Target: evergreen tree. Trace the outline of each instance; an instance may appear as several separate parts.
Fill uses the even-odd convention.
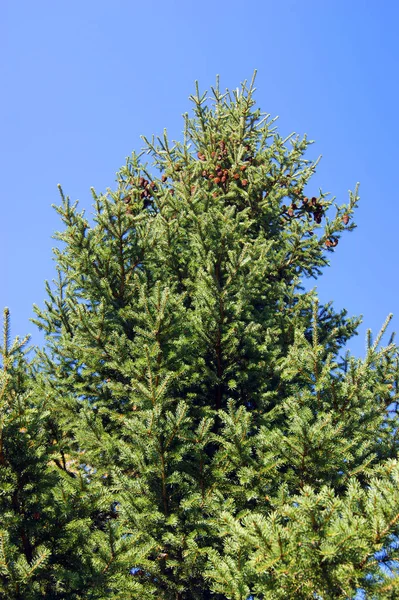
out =
[[[78,461],[64,452],[60,438],[62,434],[51,417],[54,406],[49,388],[45,389],[35,363],[27,361],[25,348],[29,338],[10,342],[10,312],[5,308],[3,344],[0,348],[1,365],[0,377],[0,598],[12,600],[61,599],[102,598],[104,593],[102,570],[97,569],[91,558],[99,534],[92,535],[93,530],[98,530],[98,502],[89,486],[88,478],[78,465]]]
[[[374,342],[370,337],[364,361],[344,355],[345,343],[355,334],[359,321],[318,302],[315,291],[305,291],[303,281],[320,276],[344,231],[354,229],[353,212],[358,202],[357,189],[342,206],[322,191],[312,196],[310,180],[318,163],[305,158],[310,141],[293,135],[283,140],[269,117],[254,107],[253,82],[232,93],[212,89],[212,99],[195,92],[193,117],[185,116],[184,141],[171,144],[167,137],[145,141],[152,165],[134,153],[117,175],[117,186],[103,195],[93,191],[95,211],[93,224],[61,193],[60,215],[65,228],[55,236],[63,243],[56,251],[58,278],[43,309],[36,307],[38,325],[46,331],[47,349],[39,354],[41,381],[52,397],[51,425],[57,433],[56,448],[78,465],[75,479],[84,480],[93,506],[92,523],[80,572],[83,579],[97,573],[95,597],[82,588],[80,597],[239,600],[293,598],[351,598],[359,587],[368,590],[371,598],[394,598],[398,588],[394,574],[398,552],[399,508],[397,450],[397,404],[398,352],[392,341],[380,350],[380,341],[388,322]],[[59,471],[69,473],[61,461]]]

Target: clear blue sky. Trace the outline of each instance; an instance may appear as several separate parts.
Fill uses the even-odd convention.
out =
[[[193,91],[196,78],[203,89],[214,84],[216,73],[221,75],[221,87],[235,87],[257,68],[257,101],[262,110],[280,116],[279,126],[283,135],[295,131],[316,140],[311,156],[324,155],[312,186],[333,192],[340,203],[347,199],[347,190],[360,181],[361,202],[357,217],[359,228],[341,240],[330,266],[317,284],[322,301],[333,299],[337,308],[346,307],[350,314],[364,314],[365,325],[351,347],[356,354],[363,354],[365,326],[377,331],[389,312],[395,312],[394,328],[399,329],[397,249],[397,227],[398,115],[397,110],[399,53],[397,35],[399,4],[392,0],[274,0],[230,1],[152,0],[72,0],[68,2],[3,0],[0,13],[1,27],[0,165],[1,171],[0,206],[1,262],[0,307],[10,306],[14,335],[30,332],[36,344],[43,339],[30,322],[33,303],[44,303],[44,280],[54,277],[51,236],[60,224],[50,203],[58,203],[57,183],[84,208],[91,210],[90,185],[101,191],[114,184],[115,174],[132,150],[141,148],[140,134],[160,134],[165,126],[174,138],[180,137],[183,123],[180,115],[191,107],[187,98]]]

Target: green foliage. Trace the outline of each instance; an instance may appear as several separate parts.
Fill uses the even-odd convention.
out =
[[[397,588],[396,569],[399,514],[397,448],[398,351],[392,341],[384,348],[379,346],[389,321],[374,342],[370,339],[364,361],[343,354],[347,340],[355,334],[359,321],[318,302],[315,291],[304,291],[303,280],[320,276],[344,231],[354,229],[353,213],[358,201],[357,189],[342,206],[322,191],[311,197],[311,178],[318,163],[307,160],[308,139],[292,136],[282,140],[269,116],[254,107],[253,82],[230,94],[212,88],[212,97],[195,92],[193,117],[185,116],[184,142],[171,144],[167,138],[144,140],[151,165],[134,153],[117,175],[117,186],[103,195],[93,191],[95,213],[92,224],[62,192],[58,211],[65,229],[56,234],[58,280],[47,286],[48,298],[43,308],[36,307],[36,323],[46,332],[47,346],[37,354],[33,368],[23,361],[24,384],[18,394],[25,398],[24,419],[12,425],[23,441],[31,434],[35,444],[23,446],[19,466],[4,466],[1,498],[13,493],[18,475],[31,460],[36,468],[25,497],[28,504],[41,497],[46,526],[39,535],[29,530],[32,552],[27,555],[10,522],[4,524],[2,570],[6,598],[23,581],[25,597],[203,600],[279,599],[350,598],[362,587],[373,598],[393,598]]]

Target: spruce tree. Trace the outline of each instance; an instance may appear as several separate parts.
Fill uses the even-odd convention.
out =
[[[0,372],[0,597],[9,600],[64,599],[103,598],[105,589],[103,573],[91,559],[100,533],[98,522],[100,514],[98,501],[89,485],[87,473],[78,466],[80,461],[64,452],[62,440],[63,434],[51,415],[54,409],[53,395],[49,386],[44,384],[36,362],[28,360],[26,346],[29,338],[10,340],[10,312],[5,308],[3,342],[0,348],[1,365]]]
[[[133,153],[119,171],[115,187],[100,195],[93,190],[94,215],[92,223],[62,192],[58,212],[65,228],[55,236],[61,243],[55,253],[59,279],[50,287],[45,308],[36,307],[38,325],[46,332],[47,348],[39,353],[41,382],[51,393],[51,426],[58,432],[57,449],[77,464],[76,477],[84,480],[95,508],[90,513],[91,527],[86,549],[91,559],[80,567],[83,580],[93,571],[98,574],[92,593],[82,588],[80,597],[236,600],[350,598],[362,587],[374,598],[394,598],[398,588],[394,575],[398,553],[399,508],[397,450],[397,407],[398,351],[392,340],[382,349],[379,344],[388,322],[373,342],[370,334],[364,360],[345,355],[345,347],[360,321],[319,302],[315,291],[304,289],[305,280],[320,277],[344,232],[354,229],[353,213],[358,201],[357,189],[339,206],[327,193],[312,191],[311,179],[318,163],[305,158],[310,140],[292,135],[282,140],[272,119],[254,107],[254,81],[233,92],[221,93],[217,84],[210,97],[197,91],[193,97],[194,116],[184,115],[184,141],[170,143],[166,134],[158,139],[144,139],[147,156]],[[61,461],[60,472],[69,473]]]

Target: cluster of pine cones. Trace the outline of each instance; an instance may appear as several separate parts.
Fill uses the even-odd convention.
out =
[[[154,192],[157,192],[157,188],[155,182],[151,182],[143,177],[140,177],[136,184],[140,190],[140,197],[143,201],[143,208],[147,208],[152,205],[151,198]],[[132,197],[131,193],[126,195],[124,199],[124,203],[128,204],[127,211],[131,215],[132,211],[130,204]]]
[[[320,224],[324,213],[324,208],[322,203],[315,197],[309,198],[303,197],[301,198],[302,206],[298,206],[297,202],[292,202],[288,208],[284,206],[283,209],[285,213],[288,217],[295,217],[295,212],[293,211],[298,211],[299,214],[305,212],[312,215],[316,223]]]
[[[219,187],[226,191],[229,178],[233,179],[243,187],[248,186],[248,180],[243,177],[244,173],[247,168],[247,164],[242,164],[239,169],[232,170],[230,161],[227,159],[228,152],[225,141],[223,140],[219,142],[219,153],[215,151],[211,152],[210,159],[217,163],[209,170],[204,169],[202,172],[202,176],[210,182],[210,183]],[[206,161],[207,159],[205,154],[200,151],[196,154],[200,161]],[[252,156],[247,156],[243,158],[245,163],[250,163],[254,160]],[[247,153],[250,151],[250,147],[246,146]]]

